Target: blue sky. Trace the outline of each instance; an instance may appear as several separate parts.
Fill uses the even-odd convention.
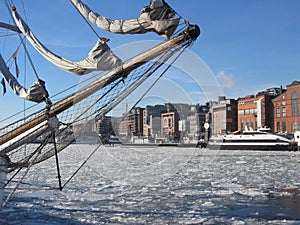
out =
[[[235,98],[256,93],[270,87],[286,86],[296,80],[300,80],[300,43],[300,0],[255,0],[251,1],[241,0],[169,0],[168,3],[181,15],[192,23],[198,24],[201,28],[202,33],[190,50],[199,57],[218,82],[223,94],[230,98]],[[84,58],[97,39],[95,35],[72,6],[68,0],[57,0],[47,1],[25,0],[23,6],[19,0],[15,3],[19,12],[27,20],[29,25],[35,34],[49,49],[65,58],[76,61]],[[141,8],[149,3],[149,1],[137,0],[113,0],[109,1],[85,0],[84,2],[101,14],[114,19],[129,19],[138,17]],[[46,80],[49,90],[60,90],[74,83],[78,82],[80,78],[61,71],[54,66],[50,65],[32,49],[28,47],[29,51],[33,54],[33,61],[42,79]],[[112,49],[117,48],[125,44],[149,40],[162,41],[163,39],[155,34],[135,35],[118,35],[109,33],[94,27],[98,34],[111,39],[109,43]],[[0,96],[1,111],[0,120],[15,111],[31,104],[18,99],[8,90],[5,96]],[[7,40],[1,35],[0,50],[2,55],[7,58],[13,51],[14,45],[10,45]],[[9,21],[7,10],[1,0],[0,7],[0,21]],[[21,74],[20,78],[21,83],[26,80],[27,87],[36,79],[29,71],[26,78]],[[201,82],[205,83],[205,79],[198,81],[201,87]]]

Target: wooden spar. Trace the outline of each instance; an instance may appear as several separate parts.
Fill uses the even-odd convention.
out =
[[[48,111],[41,115],[27,122],[19,127],[4,135],[0,139],[0,146],[37,125],[45,121],[49,118],[53,117],[71,107],[85,98],[93,94],[102,88],[106,86],[120,78],[124,77],[133,70],[146,63],[160,54],[174,46],[184,42],[185,41],[191,39],[196,39],[200,33],[200,28],[196,25],[189,27],[186,31],[171,39],[145,52],[126,62],[119,67],[109,72],[103,76],[62,100],[52,105]]]
[[[0,27],[3,28],[11,30],[18,33],[22,33],[21,32],[17,26],[15,26],[1,22],[0,23]]]

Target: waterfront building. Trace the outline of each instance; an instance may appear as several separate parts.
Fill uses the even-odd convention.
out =
[[[267,123],[266,116],[266,96],[264,95],[255,96],[251,95],[252,96],[247,96],[243,98],[238,99],[238,130],[242,131],[245,130],[245,127],[254,129],[255,130],[262,127],[272,125],[269,123]]]
[[[161,128],[160,123],[161,125],[160,118],[162,113],[166,113],[167,112],[167,108],[166,105],[156,105],[152,106],[148,105],[149,106],[146,106],[144,111],[143,112],[143,135],[146,137],[153,137],[156,135],[160,134]]]
[[[245,127],[251,128],[255,130],[259,128],[266,127],[270,127],[268,128],[273,129],[273,125],[272,121],[273,117],[273,110],[271,106],[271,101],[269,96],[267,95],[261,94],[263,95],[253,96],[247,96],[238,100],[238,130],[244,131]]]
[[[167,139],[169,142],[178,141],[179,137],[180,137],[179,132],[178,125],[179,117],[176,111],[172,111],[174,112],[169,112],[161,114],[161,133],[162,137]]]
[[[179,120],[178,123],[178,129],[180,132],[182,136],[187,136],[190,130],[190,121],[186,120]]]
[[[179,103],[170,104],[172,103],[167,103],[166,106],[167,108],[167,112],[177,112],[179,118],[177,119],[182,120],[186,120],[188,115],[191,113],[191,105],[187,104]]]
[[[210,111],[211,115],[211,131],[213,135],[219,134],[223,134],[233,132],[237,130],[237,101],[234,99],[225,99],[227,98],[223,96],[219,96],[218,102],[214,102],[210,103],[211,105]]]
[[[132,114],[126,114],[119,118],[118,119],[118,123],[117,121],[118,127],[118,136],[124,137],[128,137],[132,135],[131,128],[134,127],[134,118]]]
[[[277,96],[285,91],[282,87],[278,88],[270,88],[265,91],[260,92],[255,95],[250,95],[243,98],[238,98],[238,130],[243,131],[246,127],[251,128],[255,130],[260,128],[267,127],[274,131],[274,117],[273,115],[274,109],[272,101]]]
[[[187,116],[187,120],[189,124],[189,129],[188,134],[189,140],[198,140],[202,138],[203,139],[205,135],[205,131],[204,124],[209,121],[207,121],[207,114],[209,111],[209,106],[208,104],[204,105],[200,105],[199,104],[191,106],[189,115]]]
[[[100,120],[96,122],[96,132],[98,133],[102,140],[103,140],[110,137],[111,136],[115,136],[115,134],[112,123],[112,117],[110,116],[105,116],[100,119]]]
[[[161,136],[161,115],[157,116],[155,116],[151,115],[150,118],[150,137],[154,138],[155,139],[160,138]]]
[[[300,94],[300,82],[298,81],[294,81],[293,83],[287,86],[287,90],[283,93],[272,100],[274,109],[274,127],[276,132],[284,132],[293,133],[300,130]]]
[[[143,136],[143,126],[144,108],[137,107],[133,109],[128,113],[124,115],[119,119],[118,126],[118,134],[121,136]]]

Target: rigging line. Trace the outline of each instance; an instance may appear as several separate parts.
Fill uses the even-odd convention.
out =
[[[115,98],[115,103],[109,106],[108,111],[107,109],[105,113],[106,113],[112,109],[130,94],[129,92],[133,91],[134,90],[152,74],[156,71],[172,56],[175,51],[176,50],[171,50],[168,52],[166,52],[158,57],[158,59],[146,70],[139,76],[135,78],[133,82],[136,82],[136,85],[133,85],[131,88],[127,89],[127,91],[128,93],[124,95],[120,95],[120,96]],[[98,114],[95,118],[99,119],[100,118],[105,114],[102,113],[98,113]],[[96,111],[96,113],[100,111],[110,103],[106,103],[106,104]],[[179,47],[176,48],[179,49]],[[129,112],[128,110],[127,113]]]
[[[23,0],[21,2],[24,13],[25,19],[27,23],[28,21],[27,14],[25,9],[24,2]]]
[[[85,79],[81,81],[80,81],[76,84],[73,85],[68,88],[66,88],[66,89],[59,92],[51,96],[51,98],[57,97],[58,96],[76,87],[76,86],[83,85],[85,83],[86,83],[95,78],[96,79],[97,79],[101,76],[102,76],[104,72],[99,72],[101,73],[97,73],[92,76],[87,79]]]
[[[150,76],[156,71],[172,56],[175,51],[178,51],[179,47],[178,46],[176,50],[176,47],[175,50],[170,50],[169,52],[165,52],[164,54],[159,57],[158,57],[157,61],[152,64],[142,75],[137,78],[137,81],[136,81],[138,85],[132,85],[134,86],[130,89],[128,89],[129,92],[132,88],[133,90],[136,88]],[[124,98],[125,98],[130,94],[126,93],[123,99],[122,96],[121,96],[119,100],[116,97],[117,101],[115,105],[114,103],[114,106],[111,106],[111,108],[110,110],[116,105],[120,103]],[[141,100],[143,97],[142,98],[138,100],[134,106],[128,111],[126,111],[126,113],[130,112]],[[102,116],[100,113],[96,118]],[[182,53],[184,50],[183,48]],[[169,68],[165,69],[168,70]],[[180,56],[179,54],[178,58]]]
[[[5,33],[1,35],[0,36],[1,37],[8,37],[18,35],[14,33],[11,34]],[[6,44],[2,45],[4,46]],[[4,42],[6,42],[5,40]],[[3,47],[3,48],[4,48],[5,47]],[[3,53],[3,50],[2,51]]]
[[[28,119],[34,115],[40,113],[44,111],[45,110],[41,110],[36,113],[31,115],[29,115],[24,118],[22,118],[10,124],[6,125],[6,126],[1,128],[0,131],[2,131],[6,129],[15,129],[16,124],[20,124],[18,123],[25,124],[23,123],[27,121],[27,119]],[[4,136],[6,134],[1,135],[3,134],[0,134],[0,137]],[[24,111],[22,111],[17,114],[20,114]]]
[[[101,146],[102,145],[98,145],[88,157],[79,167],[71,176],[62,187],[62,190],[74,177],[82,168],[90,159],[96,152]]]
[[[5,37],[5,39],[2,46],[2,52],[6,51],[5,50],[5,48],[8,36],[11,36],[7,34],[9,34],[9,30],[4,31],[6,32],[2,32],[4,33],[3,37]],[[0,35],[1,38],[3,36],[1,35]]]
[[[13,182],[13,179],[16,178],[14,177],[18,175],[18,174],[22,169],[22,167],[18,169],[13,175],[1,188],[3,188],[3,189],[11,182]]]
[[[172,61],[164,70],[160,75],[153,83],[144,93],[138,100],[131,108],[129,111],[130,111],[136,107],[140,102],[149,92],[157,83],[161,78],[169,69],[182,54],[188,46],[188,45],[181,49],[181,50],[177,56]],[[164,64],[164,62],[160,63],[163,64]]]
[[[21,123],[19,122],[24,121],[28,119],[34,115],[36,115],[44,111],[44,109],[42,109],[32,114],[13,122],[13,123],[6,125],[6,126],[1,128],[0,130],[2,130],[11,126],[15,125],[17,123]],[[5,120],[13,118],[15,116],[20,114],[24,112],[24,110],[21,111],[9,117],[6,117],[8,118],[1,121],[0,122],[4,122]],[[29,109],[30,109],[34,107],[35,106],[37,105],[34,105],[28,108]]]
[[[101,73],[94,75],[94,77],[91,77],[83,81],[81,81],[78,83],[73,85],[66,89],[51,96],[49,97],[52,98],[56,97],[74,88],[79,85],[84,83],[87,82],[95,77],[99,76],[99,74],[102,75],[102,71]],[[25,111],[27,111],[39,105],[41,103],[37,103],[33,105],[14,114],[1,120],[0,119],[0,123],[5,122],[5,121],[10,119],[24,112]],[[43,109],[39,111],[40,113]],[[34,114],[36,114],[35,112]]]
[[[25,43],[24,42],[24,41],[20,33],[18,33],[18,35],[21,41],[21,43],[23,46],[25,52],[28,58],[29,62],[30,63],[34,73],[37,79],[40,79],[38,75],[37,71],[33,63],[32,58],[31,58]],[[6,2],[6,6],[9,12],[11,12],[11,9],[15,7],[12,1],[11,2],[11,3]],[[11,17],[13,20],[14,21],[13,17],[11,13],[9,13]]]
[[[98,38],[99,39],[103,40],[107,38],[100,37],[99,35],[89,22],[80,12],[78,8],[74,5],[74,3],[70,0],[72,5],[73,5],[76,10],[81,16],[87,24],[89,27],[94,33]]]
[[[172,7],[165,1],[164,2],[177,16],[181,19],[183,19],[186,25],[190,25],[189,24],[188,20],[187,20],[183,17]]]
[[[183,19],[183,23],[182,21],[178,26],[178,27],[174,33],[173,36],[176,36],[181,33],[185,30],[186,30],[187,26],[188,26],[184,20]]]
[[[116,87],[121,83],[124,81],[121,79],[118,81],[104,93],[99,97],[98,98],[95,102],[88,107],[87,106],[86,110],[79,115],[74,119],[72,123],[79,122],[87,119],[92,115],[88,115],[84,117],[81,117],[85,114],[93,107],[99,102],[107,95]],[[106,103],[104,107],[110,103]],[[93,112],[92,114],[94,114]]]
[[[95,113],[99,113],[98,114],[95,118],[99,119],[100,118],[112,109],[118,104],[125,98],[129,95],[131,91],[132,91],[140,85],[143,81],[157,70],[161,65],[157,65],[157,63],[159,60],[166,60],[162,58],[166,57],[166,52],[164,55],[160,56],[160,59],[158,59],[158,61],[152,64],[152,66],[144,72],[141,75],[131,79],[128,84],[131,82],[137,83],[136,84],[135,86],[133,83],[132,87],[126,90],[127,94],[122,94],[118,96],[112,97],[115,102],[110,105],[110,103],[109,102],[104,105],[95,111]],[[122,87],[119,87],[115,92],[119,93]],[[106,109],[104,108],[108,106],[109,108],[103,111],[106,113],[101,112],[102,109]],[[156,65],[158,67],[155,69]]]
[[[59,163],[58,155],[57,144],[55,138],[56,138],[55,136],[55,132],[53,129],[52,133],[53,145],[54,145],[55,155],[56,164],[57,174],[59,185],[59,190],[62,191],[62,188],[61,177]]]
[[[24,84],[23,82],[24,86],[26,86],[27,78],[27,69],[26,58],[26,54],[25,54],[23,59],[24,61]],[[24,121],[25,123],[26,114],[26,110],[25,112],[26,106],[26,101],[24,98],[23,103],[23,114]],[[25,146],[25,150],[27,147],[28,146]]]
[[[23,159],[24,160],[19,160],[19,162],[15,163],[14,162],[15,166],[14,167],[10,167],[12,168],[8,171],[10,172],[14,170],[19,167],[20,168],[26,167],[28,164],[28,163],[31,159],[36,153],[41,152],[41,151],[46,145],[49,141],[50,135],[48,135],[42,143],[37,147],[35,151],[34,151]]]
[[[12,54],[7,61],[6,64],[8,64],[8,62],[12,59],[14,54]],[[19,49],[22,43],[19,43],[19,44],[16,49],[15,51],[15,52],[19,51],[17,49]],[[25,37],[22,38],[25,39]]]
[[[1,207],[0,205],[0,209],[3,209],[5,207],[12,196],[18,188],[22,181],[28,173],[31,167],[37,159],[41,153],[41,151],[44,145],[41,145],[35,152],[36,156],[34,158],[29,164],[25,172],[21,178],[17,183],[13,190],[11,191],[3,203]],[[34,156],[34,155],[35,154],[31,155]]]

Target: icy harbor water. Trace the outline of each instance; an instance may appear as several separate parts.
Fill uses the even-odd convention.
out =
[[[101,146],[91,158],[64,188],[62,192],[57,189],[58,185],[55,162],[54,158],[33,167],[18,190],[13,196],[8,204],[0,213],[0,224],[81,224],[85,225],[94,224],[300,224],[300,152],[214,151],[192,148],[178,148],[162,147],[158,148],[115,146],[116,147]],[[90,145],[74,145],[59,154],[60,167],[63,184],[68,180],[93,151],[98,146]],[[13,184],[3,191],[6,197]]]

